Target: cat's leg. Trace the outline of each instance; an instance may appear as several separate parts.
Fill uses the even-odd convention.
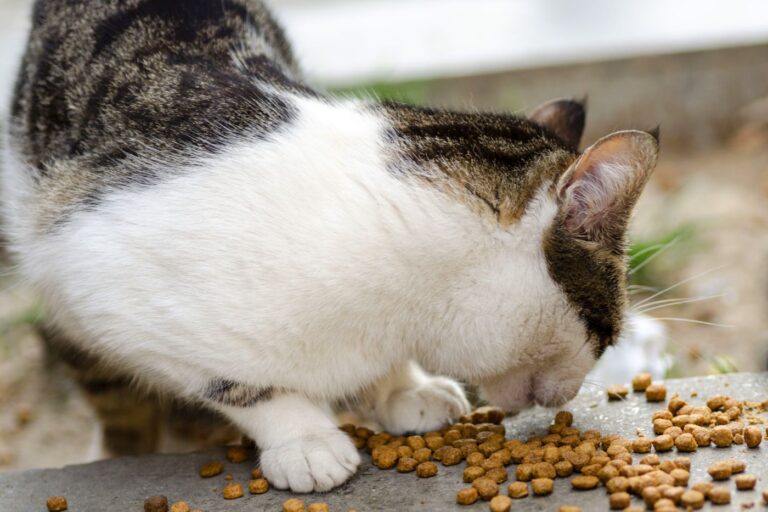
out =
[[[225,405],[221,399],[215,404],[216,408],[227,416],[255,441],[261,452],[260,465],[266,477],[274,487],[298,492],[327,491],[342,484],[354,474],[360,462],[359,453],[347,435],[339,429],[329,413],[303,396],[295,393],[272,393],[245,406]]]
[[[369,394],[366,400],[369,413],[388,431],[395,434],[410,432],[424,432],[437,429],[451,420],[469,412],[470,407],[461,384],[449,378],[429,375],[414,362],[410,361],[382,380]]]

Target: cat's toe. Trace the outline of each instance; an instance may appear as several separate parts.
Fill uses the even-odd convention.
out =
[[[422,432],[438,429],[451,420],[469,412],[470,405],[460,384],[451,379],[443,377],[432,377],[417,387],[393,392],[386,402],[386,409],[380,416],[385,428],[392,433],[399,434],[410,432]]]
[[[261,453],[261,466],[267,479],[278,489],[289,489],[294,492],[303,493],[328,491],[342,484],[354,474],[360,462],[360,455],[345,433],[334,429],[333,431],[313,432],[288,441],[280,446],[266,449]]]

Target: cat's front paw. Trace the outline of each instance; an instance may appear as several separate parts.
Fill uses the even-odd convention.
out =
[[[261,467],[267,479],[274,487],[300,493],[306,493],[314,491],[322,492],[330,490],[344,483],[355,473],[360,462],[359,454],[347,435],[335,428],[331,430],[323,430],[306,433],[298,437],[287,440],[282,444],[264,449],[261,454],[260,461]]]
[[[377,413],[378,418],[386,430],[394,434],[401,434],[411,432],[424,432],[438,429],[450,421],[470,412],[470,405],[466,398],[463,388],[457,381],[444,377],[435,377],[431,376],[413,387],[394,391],[388,397]]]

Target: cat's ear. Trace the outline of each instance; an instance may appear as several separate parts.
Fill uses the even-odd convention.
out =
[[[658,132],[650,133],[639,131],[620,131],[600,139],[585,151],[560,178],[557,190],[566,229],[577,237],[607,244],[613,248],[621,247],[632,210],[655,166],[658,152]]]
[[[585,124],[586,114],[585,106],[586,100],[581,102],[570,99],[558,99],[546,103],[538,107],[529,115],[529,119],[551,131],[573,149],[578,149],[583,133]]]

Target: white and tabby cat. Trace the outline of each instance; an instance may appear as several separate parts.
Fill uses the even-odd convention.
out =
[[[130,375],[137,382],[217,409],[258,442],[264,473],[275,486],[301,492],[330,490],[353,475],[361,459],[346,435],[337,429],[327,405],[355,399],[391,432],[432,430],[469,409],[458,379],[478,384],[488,399],[512,412],[537,403],[554,407],[572,398],[598,356],[619,337],[625,312],[625,234],[630,213],[656,162],[657,137],[639,130],[613,133],[578,153],[585,112],[577,101],[557,101],[543,106],[528,119],[510,115],[451,112],[386,103],[334,100],[302,83],[282,32],[258,0],[39,0],[5,135],[2,186],[5,233],[20,274],[37,287],[47,303],[53,328],[88,358]]]

